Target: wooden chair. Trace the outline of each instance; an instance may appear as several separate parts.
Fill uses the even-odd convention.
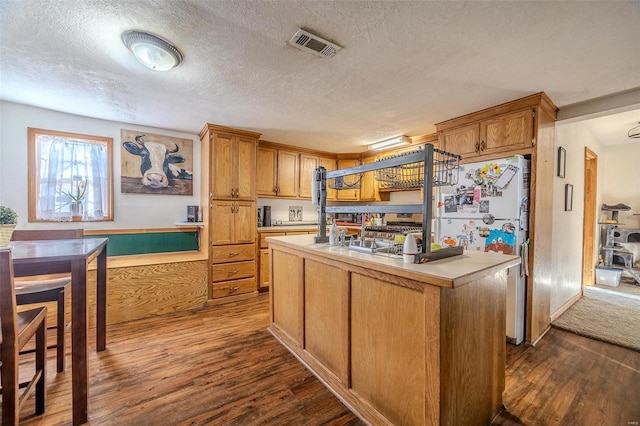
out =
[[[0,356],[1,364],[0,368],[2,389],[2,425],[17,425],[21,406],[35,389],[36,398],[35,405],[36,414],[41,414],[45,412],[46,385],[46,320],[47,310],[46,306],[18,313],[15,296],[12,258],[10,248],[0,248]],[[20,392],[19,371],[19,352],[34,335],[36,340],[35,373],[32,379],[28,382],[24,391]]]
[[[56,325],[57,338],[56,342],[57,358],[57,372],[64,372],[65,362],[65,300],[67,289],[71,283],[70,273],[63,276],[54,278],[45,278],[21,279],[15,280],[15,287],[17,305],[24,305],[38,303],[57,302]],[[83,229],[58,229],[54,230],[13,230],[12,241],[45,240],[83,238]]]

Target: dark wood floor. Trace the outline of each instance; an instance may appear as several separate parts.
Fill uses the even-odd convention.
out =
[[[108,330],[108,349],[96,354],[94,340],[90,340],[89,425],[283,425],[359,425],[364,424],[350,412],[266,331],[268,320],[268,297],[262,296],[255,299],[193,312],[174,314],[110,326]],[[504,400],[506,410],[495,419],[494,425],[637,425],[640,420],[640,353],[552,329],[536,347],[507,345],[507,376]],[[32,399],[23,407],[21,420],[22,425],[71,425],[70,367],[63,373],[55,373],[55,350],[49,350],[47,412],[42,416],[34,416]]]

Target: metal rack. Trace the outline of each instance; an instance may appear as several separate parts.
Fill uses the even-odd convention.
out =
[[[328,172],[322,167],[317,168],[315,174],[313,201],[318,204],[319,235],[315,239],[316,243],[328,242],[326,227],[326,213],[415,213],[422,214],[422,238],[421,253],[416,254],[415,264],[462,254],[462,247],[443,248],[432,253],[430,248],[433,186],[457,184],[460,156],[435,149],[432,144],[426,144],[424,149],[400,155],[384,158],[372,163]],[[332,188],[337,190],[335,182],[345,182],[345,177],[350,176],[352,182],[360,181],[365,172],[375,172],[377,180],[393,186],[384,186],[387,188],[424,189],[423,204],[326,206],[327,180],[333,180]],[[352,186],[342,189],[353,189]],[[364,238],[363,231],[360,238]]]

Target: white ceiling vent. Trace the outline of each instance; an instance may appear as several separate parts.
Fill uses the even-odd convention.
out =
[[[333,57],[342,47],[321,38],[313,34],[301,29],[299,29],[294,35],[289,42],[289,44],[302,50],[308,51],[316,55],[326,57]]]

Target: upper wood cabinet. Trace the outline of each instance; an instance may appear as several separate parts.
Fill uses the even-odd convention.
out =
[[[270,196],[297,197],[299,189],[299,153],[294,151],[280,149],[260,146],[257,152],[257,195],[262,196]]]
[[[327,172],[337,170],[336,158],[320,157],[318,159],[318,166],[324,167]],[[326,191],[326,199],[333,201],[337,199],[337,191],[327,186]]]
[[[311,198],[312,194],[312,178],[314,174],[315,170],[318,166],[319,160],[317,156],[310,155],[305,153],[301,153],[300,156],[299,190],[299,196],[302,198]]]
[[[277,195],[276,189],[277,187],[277,149],[267,148],[259,146],[257,150],[257,173],[256,191],[258,196],[263,195]]]
[[[354,175],[350,175],[344,177],[343,189],[337,191],[337,200],[342,200],[355,201],[359,200],[360,192],[359,188],[362,183],[361,180],[358,185],[358,178]],[[337,161],[338,169],[343,169],[353,167],[360,165],[360,159],[338,159]],[[354,189],[349,188],[350,185],[353,185]]]
[[[535,109],[527,108],[521,110],[498,115],[479,121],[455,127],[439,132],[439,145],[445,151],[461,155],[464,160],[472,158],[523,150],[530,149],[535,145],[534,124]]]
[[[361,185],[359,193],[359,199],[362,201],[374,201],[379,199],[377,182],[375,179],[375,172],[366,172],[363,176],[361,181]],[[368,164],[372,163],[376,161],[377,157],[366,157],[361,160],[361,164]]]
[[[294,151],[278,150],[277,196],[286,197],[297,197],[299,192],[299,153]]]
[[[202,130],[207,133],[210,144],[209,171],[209,179],[210,199],[225,199],[254,200],[256,195],[255,187],[256,177],[255,173],[256,167],[256,157],[257,137],[252,137],[250,132],[244,132],[238,134],[227,131],[234,129],[219,128],[219,126],[210,125]],[[200,136],[207,138],[206,133]]]

